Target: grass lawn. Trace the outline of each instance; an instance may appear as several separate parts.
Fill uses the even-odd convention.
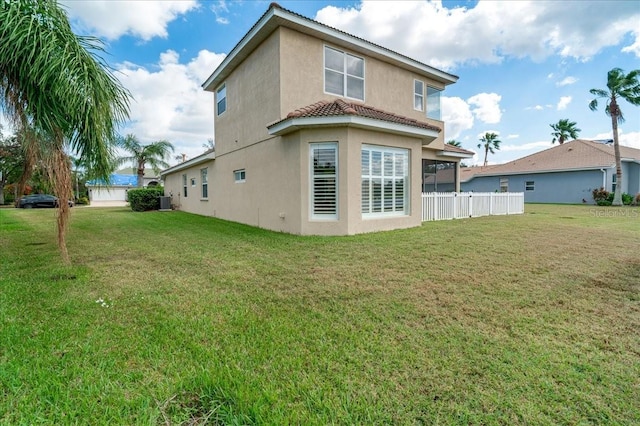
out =
[[[640,208],[610,208],[587,206],[527,205],[525,215],[424,223],[420,228],[347,237],[299,237],[179,212],[134,213],[124,208],[73,208],[68,244],[73,266],[62,266],[55,243],[54,211],[0,209],[0,424],[320,424],[640,424]]]

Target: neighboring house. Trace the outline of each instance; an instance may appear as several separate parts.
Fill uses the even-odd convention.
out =
[[[461,187],[463,191],[490,192],[499,191],[524,192],[526,202],[559,203],[594,203],[591,191],[602,187],[609,191],[614,191],[616,183],[616,173],[614,149],[612,144],[605,141],[592,141],[577,139],[504,164],[484,167],[461,168]],[[623,179],[622,192],[634,195],[640,192],[640,150],[620,145]]]
[[[163,171],[165,191],[176,208],[193,213],[218,217],[274,230],[298,234],[341,235],[421,225],[421,195],[425,170],[438,165],[453,168],[451,189],[458,185],[458,164],[461,158],[471,158],[474,153],[444,144],[444,126],[440,113],[440,96],[445,87],[457,81],[457,77],[377,45],[284,9],[274,3],[234,48],[202,86],[215,95],[215,152],[206,153]]]
[[[126,168],[117,171],[111,175],[109,185],[106,185],[104,181],[100,180],[92,180],[87,182],[86,186],[88,190],[90,201],[128,201],[127,191],[137,187],[137,170],[132,168]],[[152,169],[145,169],[144,182],[143,187],[159,185],[160,179]]]

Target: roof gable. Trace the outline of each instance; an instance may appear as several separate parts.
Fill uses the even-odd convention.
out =
[[[205,90],[214,91],[242,61],[268,37],[273,31],[282,26],[298,31],[379,60],[393,64],[428,77],[445,85],[456,83],[458,77],[361,38],[342,31],[283,8],[276,3],[271,3],[269,8],[232,50],[206,81],[201,85]]]

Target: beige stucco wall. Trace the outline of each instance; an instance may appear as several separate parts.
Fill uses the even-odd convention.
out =
[[[442,129],[439,136],[429,147],[442,150],[444,142],[444,126],[442,121],[427,119],[425,111],[416,111],[413,107],[413,89],[414,79],[418,79],[428,85],[444,90],[443,85],[430,79],[425,75],[420,75],[374,58],[368,57],[335,44],[325,42],[321,40],[288,28],[280,28],[280,46],[281,60],[279,65],[281,76],[281,92],[280,114],[283,119],[290,112],[322,100],[333,100],[341,97],[324,92],[324,49],[325,45],[365,58],[365,105],[432,124]]]
[[[217,156],[231,151],[240,149],[258,141],[268,138],[267,124],[280,119],[280,111],[278,106],[280,102],[279,49],[279,30],[276,30],[235,69],[225,81],[227,98],[227,110],[219,117],[215,111],[215,125],[214,130]],[[214,103],[217,101],[213,94]]]

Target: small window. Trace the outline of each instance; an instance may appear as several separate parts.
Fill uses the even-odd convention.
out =
[[[427,86],[427,117],[431,119],[441,120],[441,98],[440,100],[442,90]]]
[[[183,195],[186,199],[188,191],[187,190],[187,175],[185,174],[182,175],[183,191]]]
[[[528,191],[534,191],[535,186],[534,181],[526,181],[525,184],[525,190]]]
[[[424,83],[418,80],[414,80],[414,109],[419,111],[423,111],[424,107]]]
[[[612,187],[611,192],[615,192],[616,187],[617,183],[617,175],[618,174],[614,173],[612,175]]]
[[[242,183],[246,181],[246,174],[245,169],[241,169],[239,170],[235,170],[234,173],[234,178],[236,183]]]
[[[201,169],[202,192],[202,198],[208,198],[208,169],[206,168],[202,168],[204,169]]]
[[[364,100],[364,59],[329,47],[325,46],[324,53],[324,81],[325,92],[337,95],[360,100]]]
[[[508,192],[508,178],[500,178],[500,192]]]
[[[217,114],[218,116],[222,114],[226,111],[227,107],[226,96],[226,84],[223,84],[216,92],[216,98]]]
[[[195,178],[191,178],[190,183],[191,181],[191,186],[194,187],[196,186],[196,180]]]

